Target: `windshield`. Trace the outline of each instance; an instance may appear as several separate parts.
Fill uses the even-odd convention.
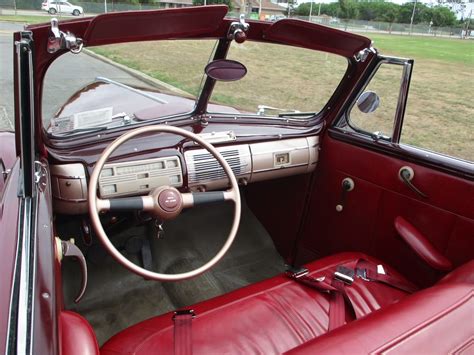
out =
[[[78,55],[69,53],[59,57],[49,68],[44,81],[42,107],[43,125],[48,132],[54,135],[68,135],[76,133],[112,128],[158,118],[186,114],[193,110],[196,98],[201,88],[205,66],[213,56],[216,40],[168,40],[165,41],[129,43],[88,48]]]
[[[69,53],[62,56],[51,65],[44,80],[42,116],[45,129],[52,135],[63,136],[130,125],[149,120],[182,116],[192,112],[203,85],[204,69],[213,57],[217,40],[167,40],[163,41],[130,43],[87,48],[79,55]],[[216,82],[207,110],[209,113],[240,114],[273,117],[292,117],[300,119],[307,119],[320,111],[331,97],[345,73],[348,63],[344,57],[301,48],[274,44],[247,41],[242,44],[232,43],[226,58],[239,61],[247,67],[247,75],[237,82]]]
[[[227,58],[242,62],[248,69],[247,75],[241,80],[234,82],[220,82],[216,84],[211,100],[216,103],[232,106],[241,111],[259,115],[274,116],[290,115],[304,118],[320,111],[328,101],[339,84],[346,71],[348,63],[346,58],[333,54],[284,45],[247,41],[242,44],[232,43]]]

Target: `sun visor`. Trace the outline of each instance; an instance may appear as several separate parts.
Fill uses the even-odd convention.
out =
[[[228,9],[226,5],[217,5],[188,8],[180,8],[163,10],[141,11],[134,11],[99,15],[92,20],[89,25],[83,38],[86,45],[91,46],[124,42],[138,41],[195,36],[211,33],[219,28]]]
[[[293,19],[284,19],[274,23],[264,34],[265,39],[286,44],[300,46],[306,48],[334,53],[344,56],[349,58],[363,49],[370,47],[371,43],[370,39],[362,36],[350,33],[309,22]]]

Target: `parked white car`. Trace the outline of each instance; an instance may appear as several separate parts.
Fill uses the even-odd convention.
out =
[[[41,9],[51,14],[62,13],[68,13],[74,15],[74,16],[78,16],[83,13],[83,8],[80,6],[73,5],[70,3],[66,1],[46,1],[42,3],[42,5]]]

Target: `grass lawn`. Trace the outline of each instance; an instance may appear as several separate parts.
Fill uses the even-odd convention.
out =
[[[374,40],[374,45],[381,53],[415,59],[414,67],[401,141],[410,144],[423,147],[450,155],[474,161],[474,42],[469,40],[452,39],[429,37],[415,37],[373,34],[370,38]]]
[[[27,15],[29,16],[21,15],[0,15],[0,21],[16,22],[30,24],[46,23],[50,21],[50,17],[48,16],[37,16]]]
[[[466,40],[424,37],[370,34],[376,48],[383,54],[415,59],[409,99],[402,135],[402,142],[422,147],[450,155],[474,161],[474,42]],[[255,113],[260,104],[286,109],[296,109],[304,112],[317,111],[325,104],[340,80],[346,68],[346,61],[340,57],[299,49],[247,42],[241,45],[233,45],[227,57],[239,60],[248,67],[248,75],[240,81],[229,83],[217,83],[212,97],[213,101]],[[93,48],[94,51],[120,63],[141,71],[190,93],[195,94],[199,92],[204,67],[210,58],[215,42],[210,40],[197,42],[189,41],[173,41],[123,44]],[[369,85],[381,96],[381,106],[374,116],[362,117],[354,112],[354,122],[369,130],[382,130],[390,134],[400,81],[401,67],[381,70],[377,80]]]
[[[368,37],[374,41],[374,47],[378,49],[382,54],[386,54],[412,58],[419,60],[437,60],[446,63],[450,63],[454,65],[459,63],[467,65],[474,65],[474,44],[472,40],[463,40],[437,37],[415,36],[385,35],[381,34],[370,34]]]

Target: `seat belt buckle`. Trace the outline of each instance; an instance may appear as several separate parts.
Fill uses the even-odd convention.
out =
[[[174,320],[177,318],[185,316],[190,316],[191,320],[192,319],[196,318],[196,316],[194,312],[194,310],[190,309],[186,309],[184,310],[179,310],[175,311],[172,319]]]
[[[335,273],[334,274],[334,278],[347,284],[350,285],[354,282],[355,273],[354,269],[348,268],[344,266],[338,266]]]
[[[367,273],[367,269],[356,268],[356,272],[355,273],[357,277],[363,279],[365,281],[372,281],[368,278]]]
[[[290,278],[296,279],[303,276],[307,275],[309,272],[310,271],[306,268],[305,267],[289,266],[287,270],[286,271],[286,275]]]

